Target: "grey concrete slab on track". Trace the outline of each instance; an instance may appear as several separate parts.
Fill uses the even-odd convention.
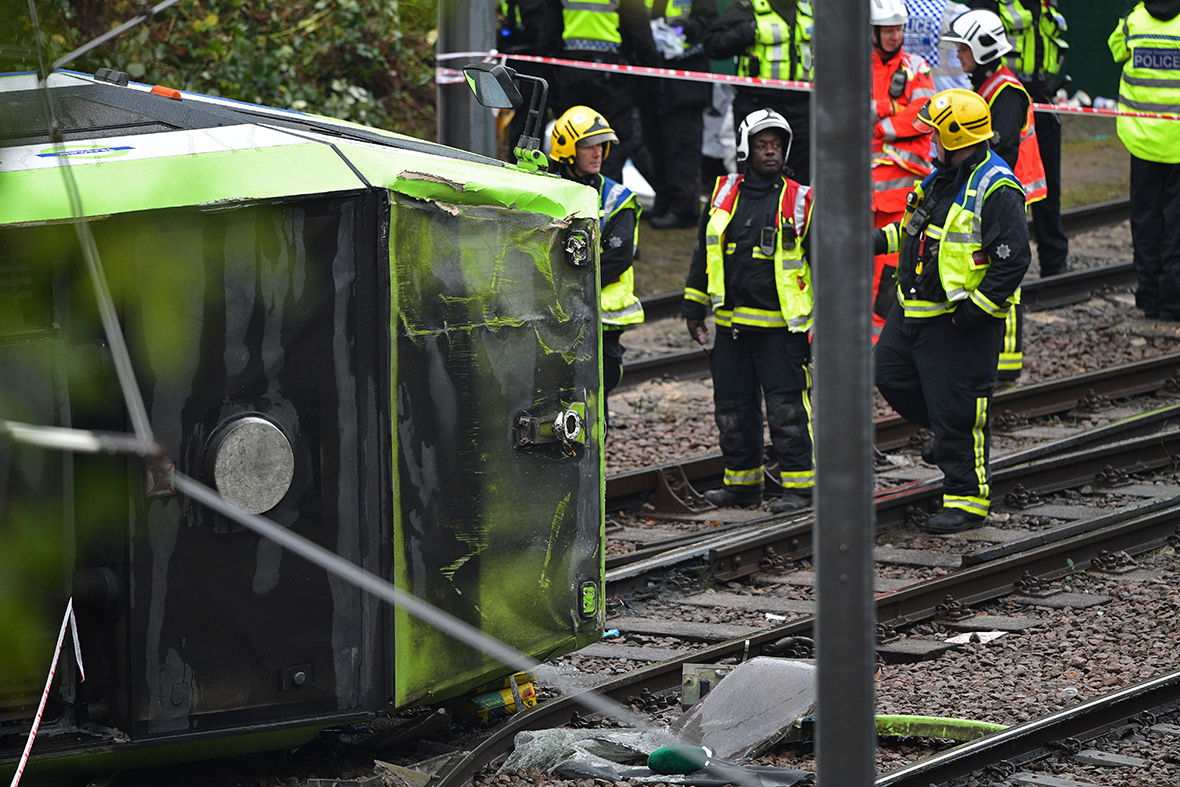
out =
[[[814,571],[795,571],[784,575],[778,576],[767,574],[759,574],[755,575],[756,580],[764,584],[781,584],[799,587],[814,587],[816,577]],[[874,592],[888,592],[897,590],[914,583],[914,579],[903,579],[890,577],[874,576],[873,583]]]
[[[873,556],[875,562],[893,565],[945,568],[959,568],[961,564],[961,555],[954,553],[936,553],[923,550],[905,549],[888,546],[875,548]]]
[[[704,641],[717,642],[752,636],[758,633],[763,629],[753,627],[724,624],[715,624],[673,620],[626,617],[607,619],[607,626],[624,632],[665,636],[672,636]]]
[[[606,533],[609,539],[621,541],[627,541],[645,544],[667,540],[685,534],[672,530],[649,528],[622,528]]]
[[[1031,773],[1018,773],[1009,778],[1014,785],[1033,787],[1104,787],[1104,785],[1091,782],[1082,782],[1045,774]]]
[[[660,662],[682,657],[691,652],[687,650],[660,648],[649,648],[603,642],[597,642],[577,651],[578,655],[587,657],[638,661],[647,662]]]
[[[1041,598],[1018,595],[1010,596],[1008,600],[1012,602],[1041,607],[1056,609],[1070,608],[1075,609],[1083,609],[1108,603],[1113,600],[1110,596],[1095,594],[1061,593]]]
[[[726,593],[707,592],[683,599],[680,603],[704,607],[717,607],[756,612],[769,612],[783,614],[815,614],[815,601],[788,599],[774,596],[752,595],[742,595]]]
[[[1094,749],[1085,749],[1072,756],[1074,761],[1084,764],[1108,767],[1124,767],[1129,768],[1148,766],[1149,761],[1141,758],[1109,753]]]
[[[1033,515],[1065,520],[1076,520],[1095,517],[1096,513],[1095,508],[1079,505],[1042,504],[1021,509],[1021,513],[1028,515]]]
[[[990,526],[986,526],[966,531],[960,534],[969,542],[1006,543],[1020,540],[1032,535],[1033,531],[1021,528],[1002,528]]]
[[[912,663],[936,658],[946,652],[960,646],[942,641],[914,639],[904,639],[878,646],[876,651],[889,663]]]
[[[940,620],[934,621],[943,627],[957,631],[966,632],[994,631],[1019,632],[1045,624],[1047,621],[1041,619],[1022,617],[1014,617],[991,615],[978,615],[973,617],[958,621]]]

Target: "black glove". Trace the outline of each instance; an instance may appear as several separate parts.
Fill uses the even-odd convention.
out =
[[[873,230],[872,239],[873,249],[874,255],[878,255],[885,254],[888,250],[888,242],[884,228],[878,228]]]

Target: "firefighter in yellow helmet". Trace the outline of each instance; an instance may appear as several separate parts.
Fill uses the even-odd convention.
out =
[[[874,231],[876,253],[899,250],[897,303],[893,306],[876,347],[877,386],[888,403],[904,418],[930,429],[935,436],[922,450],[923,459],[939,466],[945,475],[942,510],[925,523],[927,532],[951,533],[981,525],[990,507],[989,415],[1006,315],[1031,260],[1023,188],[1010,167],[987,145],[993,134],[989,109],[981,95],[955,88],[935,95],[916,121],[935,129],[936,169],[910,193],[903,220]]]
[[[562,177],[595,188],[599,194],[601,309],[603,372],[603,387],[605,396],[618,384],[622,375],[622,357],[625,349],[619,341],[625,327],[644,322],[643,307],[634,293],[634,275],[633,266],[641,208],[635,194],[621,184],[601,174],[602,164],[618,137],[602,115],[587,106],[573,106],[559,117],[552,130],[550,155]],[[609,423],[609,412],[604,401],[604,410]]]

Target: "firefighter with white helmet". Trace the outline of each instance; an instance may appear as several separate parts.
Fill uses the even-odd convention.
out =
[[[560,116],[552,128],[550,155],[563,178],[593,187],[599,193],[601,310],[603,378],[604,396],[608,395],[621,379],[623,368],[622,359],[625,349],[619,341],[626,327],[644,322],[643,306],[634,292],[634,273],[633,266],[641,208],[635,194],[621,184],[601,174],[602,162],[609,155],[612,143],[618,143],[618,136],[600,113],[586,106],[573,106]],[[604,401],[604,411],[609,422],[609,411]]]
[[[792,127],[779,113],[765,108],[747,114],[738,127],[737,158],[747,164],[747,172],[719,178],[702,219],[686,285],[682,311],[692,340],[704,345],[708,332],[705,324],[706,310],[712,307],[717,331],[709,362],[714,384],[715,414],[724,466],[724,487],[706,492],[706,498],[718,506],[756,506],[762,503],[764,474],[762,399],[784,494],[771,504],[771,511],[782,512],[809,506],[814,480],[810,407],[809,339],[814,303],[808,254],[812,191],[782,173],[792,142]]]
[[[888,403],[904,418],[932,430],[935,438],[923,448],[923,458],[944,472],[943,508],[924,525],[930,533],[952,533],[982,525],[990,507],[989,416],[1006,316],[1031,259],[1025,215],[1024,190],[1007,163],[988,147],[993,134],[987,102],[971,91],[954,89],[937,93],[917,118],[935,130],[936,169],[910,193],[902,222],[875,230],[876,251],[899,251],[897,298],[876,347],[877,386]]]
[[[1046,175],[1040,155],[1032,109],[1032,100],[1027,90],[1004,63],[1002,58],[1013,50],[1002,21],[996,14],[986,10],[971,10],[955,18],[943,38],[956,45],[963,69],[969,75],[973,89],[987,101],[996,137],[991,144],[993,149],[1012,169],[1025,190],[1027,205],[1043,200],[1047,193]],[[999,380],[1012,381],[1020,376],[1022,368],[1022,310],[1017,301],[1008,314],[1004,345],[999,358]]]
[[[905,208],[905,198],[916,182],[930,173],[930,133],[927,127],[915,124],[917,113],[935,92],[928,65],[923,59],[903,51],[904,29],[909,16],[904,0],[870,0],[870,20],[872,27],[872,174],[873,190],[872,205],[875,227],[882,227],[900,219]],[[897,262],[895,253],[875,256],[871,295],[874,341],[894,302],[894,283]]]
[[[1056,92],[1065,79],[1062,69],[1069,46],[1065,39],[1068,25],[1055,0],[972,0],[971,6],[994,12],[1002,22],[1011,48],[1002,58],[1035,103],[1053,103]],[[1064,273],[1070,269],[1067,261],[1069,246],[1060,215],[1060,191],[1061,117],[1055,113],[1037,111],[1034,115],[1036,139],[1043,168],[1046,186],[1044,199],[1034,202],[1030,209],[1041,277]]]

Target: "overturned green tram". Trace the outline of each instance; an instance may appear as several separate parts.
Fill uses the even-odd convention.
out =
[[[535,659],[550,659],[599,638],[603,624],[603,492],[596,195],[591,189],[444,146],[311,115],[136,84],[116,73],[0,76],[0,420],[117,433],[132,431],[74,222],[83,218],[92,233],[155,437],[176,469],[215,488],[225,499],[310,539]],[[85,672],[82,681],[67,637],[28,769],[124,767],[288,746],[324,727],[446,699],[512,670],[364,593],[176,492],[164,474],[134,456],[67,452],[0,438],[0,533],[35,532],[49,569],[0,602],[28,616],[31,646],[0,660],[0,770],[12,773],[38,709],[66,600],[73,599]]]

